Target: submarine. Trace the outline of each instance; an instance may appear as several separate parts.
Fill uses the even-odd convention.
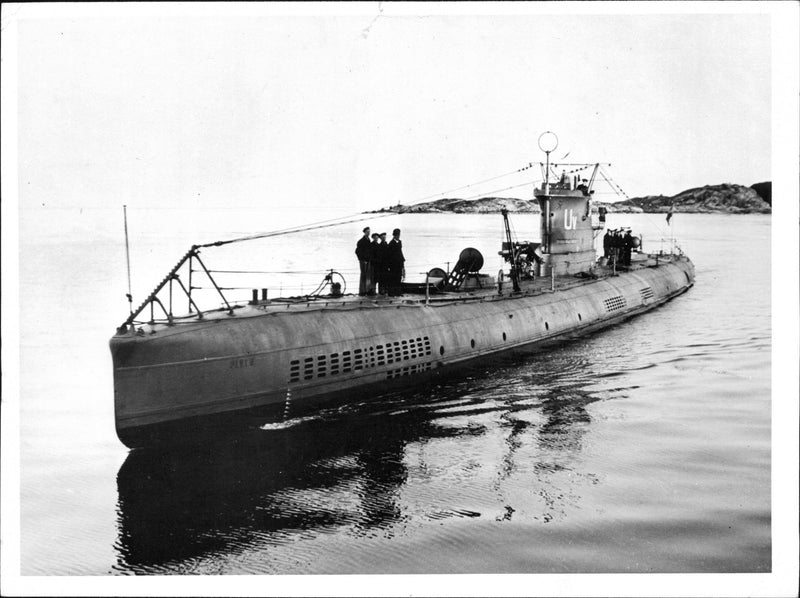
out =
[[[680,248],[654,253],[644,252],[640,237],[628,242],[628,251],[614,249],[598,256],[594,245],[605,227],[604,211],[593,207],[593,185],[599,164],[579,166],[594,169],[589,182],[572,175],[551,173],[550,153],[558,143],[540,147],[546,154],[541,185],[532,188],[539,210],[540,244],[515,240],[507,211],[503,209],[504,237],[499,253],[505,266],[494,276],[481,271],[485,262],[479,250],[465,247],[452,269],[431,268],[421,283],[402,283],[401,295],[368,297],[343,293],[333,271],[326,276],[325,291],[302,296],[269,298],[254,288],[251,301],[230,303],[202,260],[201,250],[224,242],[192,246],[146,298],[117,329],[109,341],[113,367],[115,427],[120,442],[132,449],[201,441],[315,412],[333,398],[346,401],[371,393],[423,384],[430,379],[504,354],[533,349],[598,331],[650,310],[689,290],[695,282],[694,264]],[[201,310],[193,298],[192,272],[206,274],[224,302],[220,308]],[[188,314],[173,315],[174,294],[188,297]],[[188,285],[181,277],[188,267]]]

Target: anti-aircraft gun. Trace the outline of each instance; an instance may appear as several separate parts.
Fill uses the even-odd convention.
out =
[[[511,267],[511,275],[512,280],[533,280],[538,272],[539,266],[542,262],[541,243],[535,243],[526,241],[520,242],[506,241],[502,243],[502,250],[498,253]]]
[[[543,261],[542,254],[542,244],[525,241],[519,242],[513,240],[508,219],[508,212],[505,208],[500,211],[503,217],[506,236],[506,240],[502,244],[502,248],[499,254],[510,267],[510,276],[514,291],[520,291],[519,281],[524,280],[531,280],[535,277],[540,265]]]

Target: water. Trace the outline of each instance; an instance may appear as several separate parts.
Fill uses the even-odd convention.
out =
[[[109,337],[127,314],[121,215],[118,210],[51,210],[35,208],[20,212],[21,574],[26,575],[444,573],[765,572],[771,571],[770,216],[676,215],[675,228],[698,273],[695,288],[664,306],[606,331],[541,352],[508,358],[423,388],[331,407],[317,416],[243,434],[239,442],[186,453],[128,452],[115,437]],[[241,266],[272,272],[247,279],[241,286],[270,287],[270,296],[315,288],[328,267],[342,272],[352,289],[357,283],[354,244],[364,223],[379,231],[402,227],[409,279],[455,259],[466,245],[482,250],[489,273],[499,269],[500,216],[416,216],[375,220],[202,253],[210,268]],[[287,212],[262,216],[248,211],[142,212],[130,211],[134,297],[137,304],[191,244],[280,226],[298,217]],[[644,234],[646,249],[659,249],[663,215],[611,215],[610,226],[629,225]],[[513,217],[520,238],[536,239],[534,216]]]

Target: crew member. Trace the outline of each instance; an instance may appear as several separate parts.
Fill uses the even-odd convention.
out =
[[[633,246],[633,239],[630,228],[628,229],[623,239],[623,263],[627,266],[631,266],[631,257]]]
[[[371,246],[370,235],[370,228],[366,226],[363,230],[363,237],[357,243],[355,253],[359,261],[360,268],[359,291],[359,296],[365,296],[371,283],[370,260],[370,250]]]
[[[379,236],[379,242],[375,249],[376,255],[373,265],[373,271],[378,288],[379,295],[388,295],[387,278],[387,261],[388,245],[386,241],[387,233],[383,232]]]
[[[372,233],[369,251],[369,260],[370,264],[369,266],[371,277],[367,289],[367,296],[373,296],[376,294],[376,287],[378,280],[379,270],[377,266],[378,255],[379,235],[378,233]]]
[[[617,262],[622,265],[624,261],[624,248],[625,244],[624,237],[624,231],[621,227],[617,233],[616,241],[617,251]]]
[[[603,238],[603,243],[604,257],[607,258],[611,257],[612,243],[612,232],[608,228]]]
[[[621,229],[615,229],[613,232],[613,236],[611,240],[612,258],[615,264],[619,265],[621,260],[622,238],[622,234]]]
[[[389,296],[399,296],[401,293],[401,282],[405,275],[404,266],[405,260],[402,249],[402,243],[400,239],[401,232],[399,228],[393,229],[393,239],[388,243],[387,254],[388,280],[388,292]]]

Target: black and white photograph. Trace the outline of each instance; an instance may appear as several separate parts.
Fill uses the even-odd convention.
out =
[[[799,134],[799,4],[792,2],[487,2],[165,3],[2,3],[2,595],[405,596],[796,596],[798,591]]]

